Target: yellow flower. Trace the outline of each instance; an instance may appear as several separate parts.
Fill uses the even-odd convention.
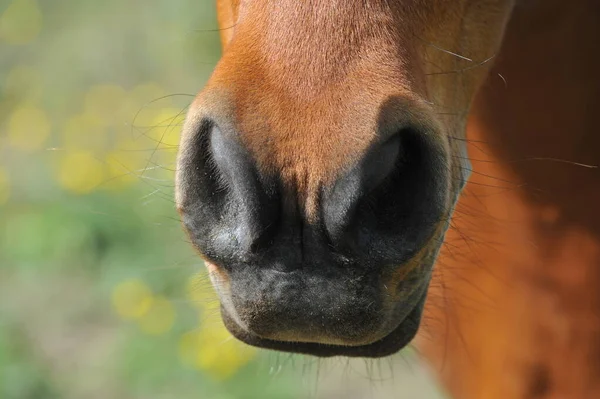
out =
[[[154,297],[147,312],[146,312],[138,319],[138,323],[142,331],[150,335],[161,335],[167,333],[173,326],[175,318],[175,311],[173,305],[165,298],[161,296]]]
[[[193,367],[195,367],[196,357],[200,347],[199,333],[196,331],[192,331],[186,333],[181,336],[179,343],[179,354],[181,362],[186,365]]]
[[[0,205],[5,204],[8,200],[10,196],[10,183],[9,179],[8,174],[5,170],[0,168]]]
[[[171,98],[167,96],[166,91],[155,83],[147,83],[135,87],[128,95],[125,102],[125,106],[122,110],[120,118],[124,124],[132,129],[136,138],[146,136],[155,123],[155,119],[158,107],[169,107],[172,103]]]
[[[8,141],[11,146],[17,149],[25,151],[32,151],[40,149],[50,135],[50,122],[45,112],[41,109],[32,105],[24,105],[15,109],[11,115],[8,122]]]
[[[128,185],[135,183],[141,183],[143,178],[142,173],[146,167],[150,168],[154,166],[148,160],[152,153],[152,149],[145,141],[132,139],[129,132],[124,132],[118,136],[113,150],[106,154],[109,178],[106,185],[107,188],[116,189],[121,189]]]
[[[13,44],[20,45],[29,43],[37,38],[41,30],[43,18],[40,8],[35,0],[14,0],[4,11],[0,18],[0,39],[9,44]]]
[[[257,352],[255,348],[245,345],[231,336],[219,317],[209,317],[217,315],[219,307],[217,296],[209,281],[206,271],[201,271],[190,277],[186,285],[186,297],[200,309],[200,325],[198,329],[183,335],[180,340],[179,347],[180,360],[185,364],[191,367],[203,370],[214,378],[220,380],[229,378],[242,367],[248,363],[255,357]]]
[[[179,346],[180,358],[183,363],[206,372],[214,378],[220,380],[226,379],[232,376],[242,367],[248,363],[256,356],[257,350],[234,339],[219,320],[214,322],[204,323],[201,325],[199,330],[187,333],[181,337]]]
[[[131,279],[120,283],[113,291],[112,298],[112,304],[118,315],[124,319],[138,319],[146,315],[152,305],[153,299],[151,290],[143,281],[136,279]]]
[[[87,151],[81,151],[77,152],[68,152],[61,157],[58,173],[58,180],[62,187],[75,193],[84,194],[91,192],[104,182],[106,178],[105,165],[100,161],[91,153]]]
[[[166,333],[172,328],[175,318],[175,310],[170,301],[161,296],[153,296],[150,288],[142,281],[138,279],[131,279],[121,283],[113,290],[112,300],[113,306],[119,316],[125,319],[132,319],[137,321],[140,328],[144,333],[152,335],[161,335]]]
[[[156,112],[151,127],[147,135],[154,141],[155,145],[162,149],[171,150],[174,154],[179,144],[180,130],[186,115],[185,110],[174,108],[163,108]]]
[[[155,171],[153,178],[171,181],[174,179],[175,162],[179,141],[180,133],[185,116],[185,111],[175,108],[164,108],[154,113],[155,114],[150,128],[146,130],[145,135],[149,138],[150,144],[153,150],[149,155],[151,158],[151,163]]]

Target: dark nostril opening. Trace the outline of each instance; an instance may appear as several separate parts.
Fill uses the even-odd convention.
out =
[[[252,157],[240,141],[238,136],[227,131],[213,127],[210,138],[210,152],[214,160],[217,172],[221,175],[223,184],[228,194],[225,205],[230,212],[229,217],[234,217],[233,222],[238,225],[234,230],[234,234],[239,245],[239,250],[251,253],[255,253],[266,247],[272,239],[279,220],[279,207],[278,190],[273,180],[259,172]]]
[[[368,194],[381,184],[392,172],[400,166],[402,153],[401,140],[400,135],[396,135],[389,139],[379,148],[368,153],[362,165],[363,170],[362,173],[363,177],[362,182],[364,186],[363,190],[364,194]]]
[[[368,254],[372,257],[396,262],[409,257],[429,237],[443,210],[447,179],[443,159],[443,152],[440,147],[429,141],[427,134],[419,129],[408,128],[401,131],[383,143],[375,143],[360,161],[340,176],[334,184],[324,193],[322,210],[325,229],[333,246],[340,252]]]
[[[187,199],[183,204],[184,223],[196,239],[195,243],[204,254],[214,260],[222,260],[224,264],[233,259],[243,259],[267,246],[273,236],[279,222],[279,189],[274,179],[259,171],[254,160],[235,131],[221,128],[210,121],[203,121],[200,125],[194,143],[187,145],[188,149],[180,154],[179,167],[179,186],[184,192]]]
[[[324,221],[329,238],[333,242],[338,241],[349,223],[353,220],[358,206],[362,199],[366,197],[375,189],[392,173],[397,172],[401,159],[401,140],[398,134],[381,144],[377,144],[367,151],[366,155],[361,161],[335,182],[333,188],[326,196],[326,203],[324,217]]]
[[[402,152],[400,135],[395,135],[383,143],[377,143],[368,150],[364,158],[337,180],[332,188],[326,196],[324,219],[328,234],[332,242],[338,241],[344,233],[348,226],[354,219],[355,214],[361,202],[366,198],[393,173],[399,173]]]
[[[271,213],[270,221],[264,220],[269,218],[263,218],[263,224],[259,227],[258,225],[256,235],[252,238],[252,242],[249,247],[249,252],[254,255],[261,253],[271,247],[274,243],[275,236],[279,230],[280,226],[280,213],[275,213],[271,210],[263,210],[264,213]]]

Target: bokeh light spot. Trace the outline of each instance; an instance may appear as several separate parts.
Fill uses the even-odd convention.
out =
[[[160,148],[171,150],[175,152],[179,144],[180,131],[186,114],[184,110],[173,108],[162,108],[156,112],[149,135]]]
[[[120,118],[125,125],[130,127],[130,130],[138,137],[145,136],[152,127],[154,123],[157,111],[160,107],[168,107],[172,106],[172,99],[162,87],[155,83],[149,82],[137,86],[129,92],[120,113]]]
[[[115,287],[112,296],[112,303],[114,308],[118,315],[124,319],[137,319],[145,315],[151,307],[153,300],[152,293],[149,287],[142,281],[138,279],[131,279],[122,282]]]
[[[231,377],[242,367],[251,361],[257,355],[257,350],[236,340],[227,330],[220,320],[218,321],[202,323],[199,330],[187,333],[181,337],[179,345],[180,359],[183,363],[200,370],[203,370],[217,380],[223,380]]]
[[[49,119],[44,110],[32,105],[24,105],[15,109],[10,116],[8,123],[8,141],[10,146],[19,150],[26,151],[34,151],[40,149],[46,141],[50,134],[51,126]]]
[[[28,44],[37,38],[42,28],[43,17],[37,1],[33,0],[13,0],[13,2],[8,6],[0,17],[0,39],[9,44],[18,45]]]
[[[91,152],[85,151],[68,152],[63,155],[60,160],[60,165],[58,173],[58,180],[62,187],[75,193],[84,194],[91,192],[101,184],[106,179],[106,168],[104,164],[96,158]]]
[[[152,167],[152,165],[148,165],[148,159],[152,150],[151,145],[146,141],[133,139],[130,135],[122,134],[117,137],[114,149],[106,154],[109,178],[106,187],[113,189],[119,189],[135,183],[141,182],[142,177],[142,173],[147,166]]]
[[[168,332],[173,326],[175,318],[175,310],[170,301],[163,297],[158,296],[153,298],[149,308],[138,320],[139,328],[145,333],[151,335],[162,335]]]

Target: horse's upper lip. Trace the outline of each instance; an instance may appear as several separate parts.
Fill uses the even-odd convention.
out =
[[[425,291],[420,299],[406,317],[393,331],[384,337],[370,344],[354,346],[336,345],[306,342],[293,342],[273,340],[260,337],[242,328],[230,317],[225,309],[221,309],[222,318],[226,327],[236,338],[245,343],[253,346],[266,349],[325,357],[339,356],[354,357],[366,357],[375,358],[388,356],[397,352],[409,344],[415,336],[418,330],[426,296]]]

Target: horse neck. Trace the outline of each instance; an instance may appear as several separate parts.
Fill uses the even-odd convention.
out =
[[[600,198],[600,170],[574,164],[600,165],[600,137],[597,126],[600,107],[600,54],[597,50],[600,33],[600,3],[595,0],[564,2],[563,0],[522,1],[515,8],[498,61],[474,103],[468,126],[469,152],[475,170],[458,207],[439,262],[428,305],[429,318],[420,341],[423,351],[441,371],[442,378],[456,398],[583,398],[600,397],[600,301],[600,213],[596,211]]]

